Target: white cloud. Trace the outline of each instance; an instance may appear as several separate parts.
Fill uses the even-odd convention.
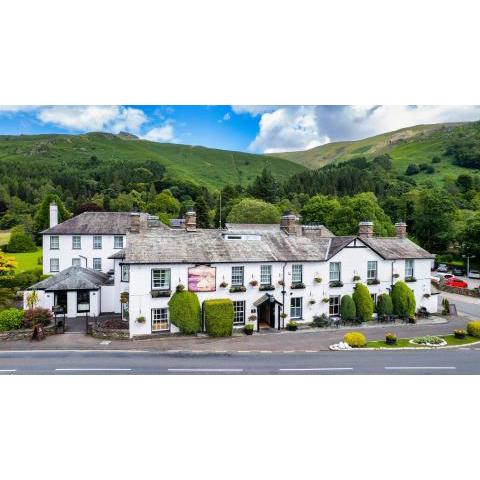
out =
[[[30,112],[36,110],[40,108],[39,106],[19,105],[0,105],[0,114],[5,113],[13,113],[26,112]]]
[[[285,151],[306,150],[332,141],[349,140],[355,140],[415,125],[449,122],[472,121],[480,119],[480,106],[372,106],[284,106],[261,112],[267,107],[231,107],[237,113],[247,113],[253,116],[261,115],[259,123],[259,132],[249,147],[250,150],[268,153]]]
[[[149,130],[142,138],[148,140],[156,142],[176,142],[177,140],[175,136],[173,125],[169,123],[164,125],[160,127],[156,127]]]
[[[260,115],[267,112],[271,112],[277,109],[277,106],[263,106],[259,105],[255,106],[243,105],[233,105],[231,108],[234,113],[239,114],[244,114],[246,113],[252,115],[250,116],[255,116]]]
[[[135,108],[119,106],[53,106],[42,108],[37,114],[37,118],[44,123],[50,123],[69,130],[80,131],[109,131],[115,133],[122,131],[126,131],[134,133],[138,133],[142,125],[149,120],[143,111]]]
[[[229,112],[228,112],[224,114],[223,119],[225,121],[229,121],[231,118],[231,116]]]

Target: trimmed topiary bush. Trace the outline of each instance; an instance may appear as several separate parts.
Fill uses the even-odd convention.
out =
[[[469,335],[476,337],[480,337],[480,321],[476,320],[478,321],[471,321],[467,323],[467,331]]]
[[[370,321],[373,315],[373,302],[368,289],[365,285],[361,283],[357,283],[354,288],[354,292],[352,296],[354,302],[356,307],[356,314],[359,319],[363,322]]]
[[[341,299],[340,310],[340,315],[344,321],[353,321],[356,317],[356,306],[351,296],[347,295],[343,295]]]
[[[392,291],[392,295],[393,313],[398,316],[402,318],[414,318],[415,314],[416,306],[414,295],[412,291],[406,284],[405,282],[399,281],[395,283]]]
[[[206,332],[211,336],[232,336],[234,312],[232,299],[215,299],[213,300],[205,300],[203,304],[204,306],[204,315]]]
[[[350,332],[344,335],[343,341],[353,348],[360,348],[365,346],[366,344],[366,339],[365,335],[360,332]]]
[[[43,326],[47,326],[51,323],[53,318],[53,314],[51,310],[46,308],[35,308],[24,310],[23,325],[26,328],[32,328],[36,325],[39,324]]]
[[[393,307],[392,300],[390,295],[386,293],[382,293],[384,294],[380,294],[377,298],[377,313],[379,318],[384,318],[384,317],[392,315],[393,311]]]
[[[4,310],[0,312],[0,331],[2,332],[12,330],[20,329],[22,326],[22,322],[24,314],[23,310],[13,308],[9,308],[11,309]]]
[[[197,295],[193,292],[182,290],[184,291],[175,292],[168,303],[171,323],[179,328],[180,332],[186,334],[195,334],[201,330],[201,310],[199,301]]]

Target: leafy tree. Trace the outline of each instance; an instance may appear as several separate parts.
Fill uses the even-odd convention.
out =
[[[253,183],[249,189],[250,194],[255,197],[271,203],[275,203],[278,199],[280,191],[280,186],[277,180],[273,176],[268,165],[263,168],[261,175],[256,177]]]
[[[36,252],[37,248],[33,240],[30,236],[26,234],[24,228],[19,226],[13,228],[10,237],[9,241],[5,249],[6,252],[14,253],[27,252]]]
[[[409,164],[405,172],[405,174],[409,176],[417,174],[420,172],[418,165],[414,164]]]
[[[354,301],[351,296],[347,295],[343,295],[341,299],[340,310],[340,314],[344,321],[351,321],[355,320],[356,316],[356,306]]]
[[[473,188],[473,177],[470,175],[466,174],[462,174],[457,177],[456,184],[459,187],[460,191],[464,193]]]
[[[370,321],[372,318],[374,308],[373,307],[373,302],[368,289],[365,285],[361,283],[357,283],[354,288],[354,291],[352,297],[355,304],[356,308],[357,317],[363,322]]]
[[[377,156],[373,159],[374,166],[375,165],[377,165],[384,169],[384,170],[389,171],[392,169],[392,164],[391,157],[389,154],[385,153],[385,154]]]
[[[460,235],[460,239],[462,247],[462,254],[473,255],[477,258],[480,258],[480,212],[477,212],[470,221],[465,224],[463,229]]]
[[[0,253],[0,277],[3,277],[13,275],[18,265],[16,261],[13,257],[5,255],[1,250]]]
[[[340,203],[337,199],[319,194],[310,198],[304,206],[301,212],[303,223],[308,224],[313,224],[317,223],[329,226],[333,224],[333,220],[340,207]]]
[[[50,204],[55,202],[58,207],[58,222],[60,223],[70,218],[71,214],[66,208],[64,204],[58,195],[54,193],[49,193],[44,196],[34,215],[34,222],[33,226],[35,234],[39,234],[43,230],[49,228],[50,216]]]
[[[414,316],[415,312],[416,304],[413,292],[407,285],[404,281],[397,281],[393,287],[391,298],[392,296],[393,312],[394,314],[402,318],[410,318]]]
[[[247,198],[242,200],[233,207],[227,217],[227,221],[233,223],[252,223],[261,224],[278,223],[280,219],[280,214],[277,208],[271,204],[260,200]]]
[[[377,305],[376,307],[379,318],[382,318],[386,316],[392,315],[393,311],[393,308],[392,299],[390,295],[386,293],[381,293],[377,298]]]
[[[210,228],[210,214],[207,203],[203,195],[198,198],[194,206],[196,214],[196,220],[198,228]]]
[[[160,193],[156,195],[151,203],[147,207],[150,213],[155,214],[164,213],[168,214],[170,218],[174,218],[178,216],[180,209],[180,203],[172,194],[170,190],[166,189]]]

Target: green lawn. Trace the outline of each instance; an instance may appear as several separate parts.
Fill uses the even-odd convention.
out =
[[[6,230],[0,230],[0,246],[5,245],[8,243],[10,236],[10,231]]]
[[[403,348],[407,347],[412,348],[418,348],[423,346],[409,343],[409,339],[398,339],[396,345],[388,345],[384,340],[372,341],[367,342],[366,348]],[[453,334],[451,335],[440,336],[447,342],[447,345],[465,345],[476,342],[480,342],[480,338],[474,337],[468,335],[463,339],[457,339]]]
[[[18,253],[8,253],[7,255],[14,257],[18,263],[17,272],[27,271],[42,266],[38,263],[38,259],[42,256],[42,250],[40,247],[36,252]]]

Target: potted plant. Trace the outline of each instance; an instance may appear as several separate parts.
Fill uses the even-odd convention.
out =
[[[426,293],[422,296],[425,298],[430,298],[430,294],[428,293]]]
[[[296,331],[298,328],[298,326],[296,322],[294,321],[289,321],[286,326],[288,331]]]
[[[228,283],[224,281],[222,281],[219,286],[221,287],[219,288],[226,288],[228,287]]]
[[[320,277],[314,277],[314,282],[318,284],[320,284],[322,282],[322,278]]]
[[[138,322],[136,323],[141,323],[141,324],[145,323],[146,319],[145,320],[145,316],[142,315],[142,316],[137,317],[136,321]]]
[[[253,314],[249,316],[248,319],[251,322],[255,322],[257,320],[257,316]]]
[[[398,273],[394,273],[393,276],[395,278],[399,278],[399,274]]]
[[[250,286],[255,287],[258,285],[258,281],[254,279],[253,279],[249,282]]]
[[[284,281],[283,280],[279,280],[278,283],[280,286],[284,286]]]
[[[185,286],[183,284],[179,283],[176,288],[176,292],[178,292],[179,293],[184,291],[185,290]]]
[[[354,282],[362,280],[360,279],[362,278],[358,275],[355,275],[354,274],[353,279]]]
[[[323,303],[329,303],[329,299],[328,297],[324,297],[322,300]]]
[[[392,345],[396,344],[397,340],[397,336],[393,333],[387,333],[385,336],[385,340],[386,344],[391,345]]]
[[[309,302],[310,305],[312,305],[316,304],[316,300],[314,299],[310,299]]]
[[[280,315],[280,316],[284,321],[285,317],[286,319],[288,315],[284,312],[283,311]]]
[[[455,338],[460,339],[464,339],[466,337],[467,333],[465,330],[461,329],[456,329],[458,330],[454,330],[454,334]]]
[[[246,324],[244,327],[244,333],[247,335],[252,335],[254,331],[254,327],[253,324]]]

